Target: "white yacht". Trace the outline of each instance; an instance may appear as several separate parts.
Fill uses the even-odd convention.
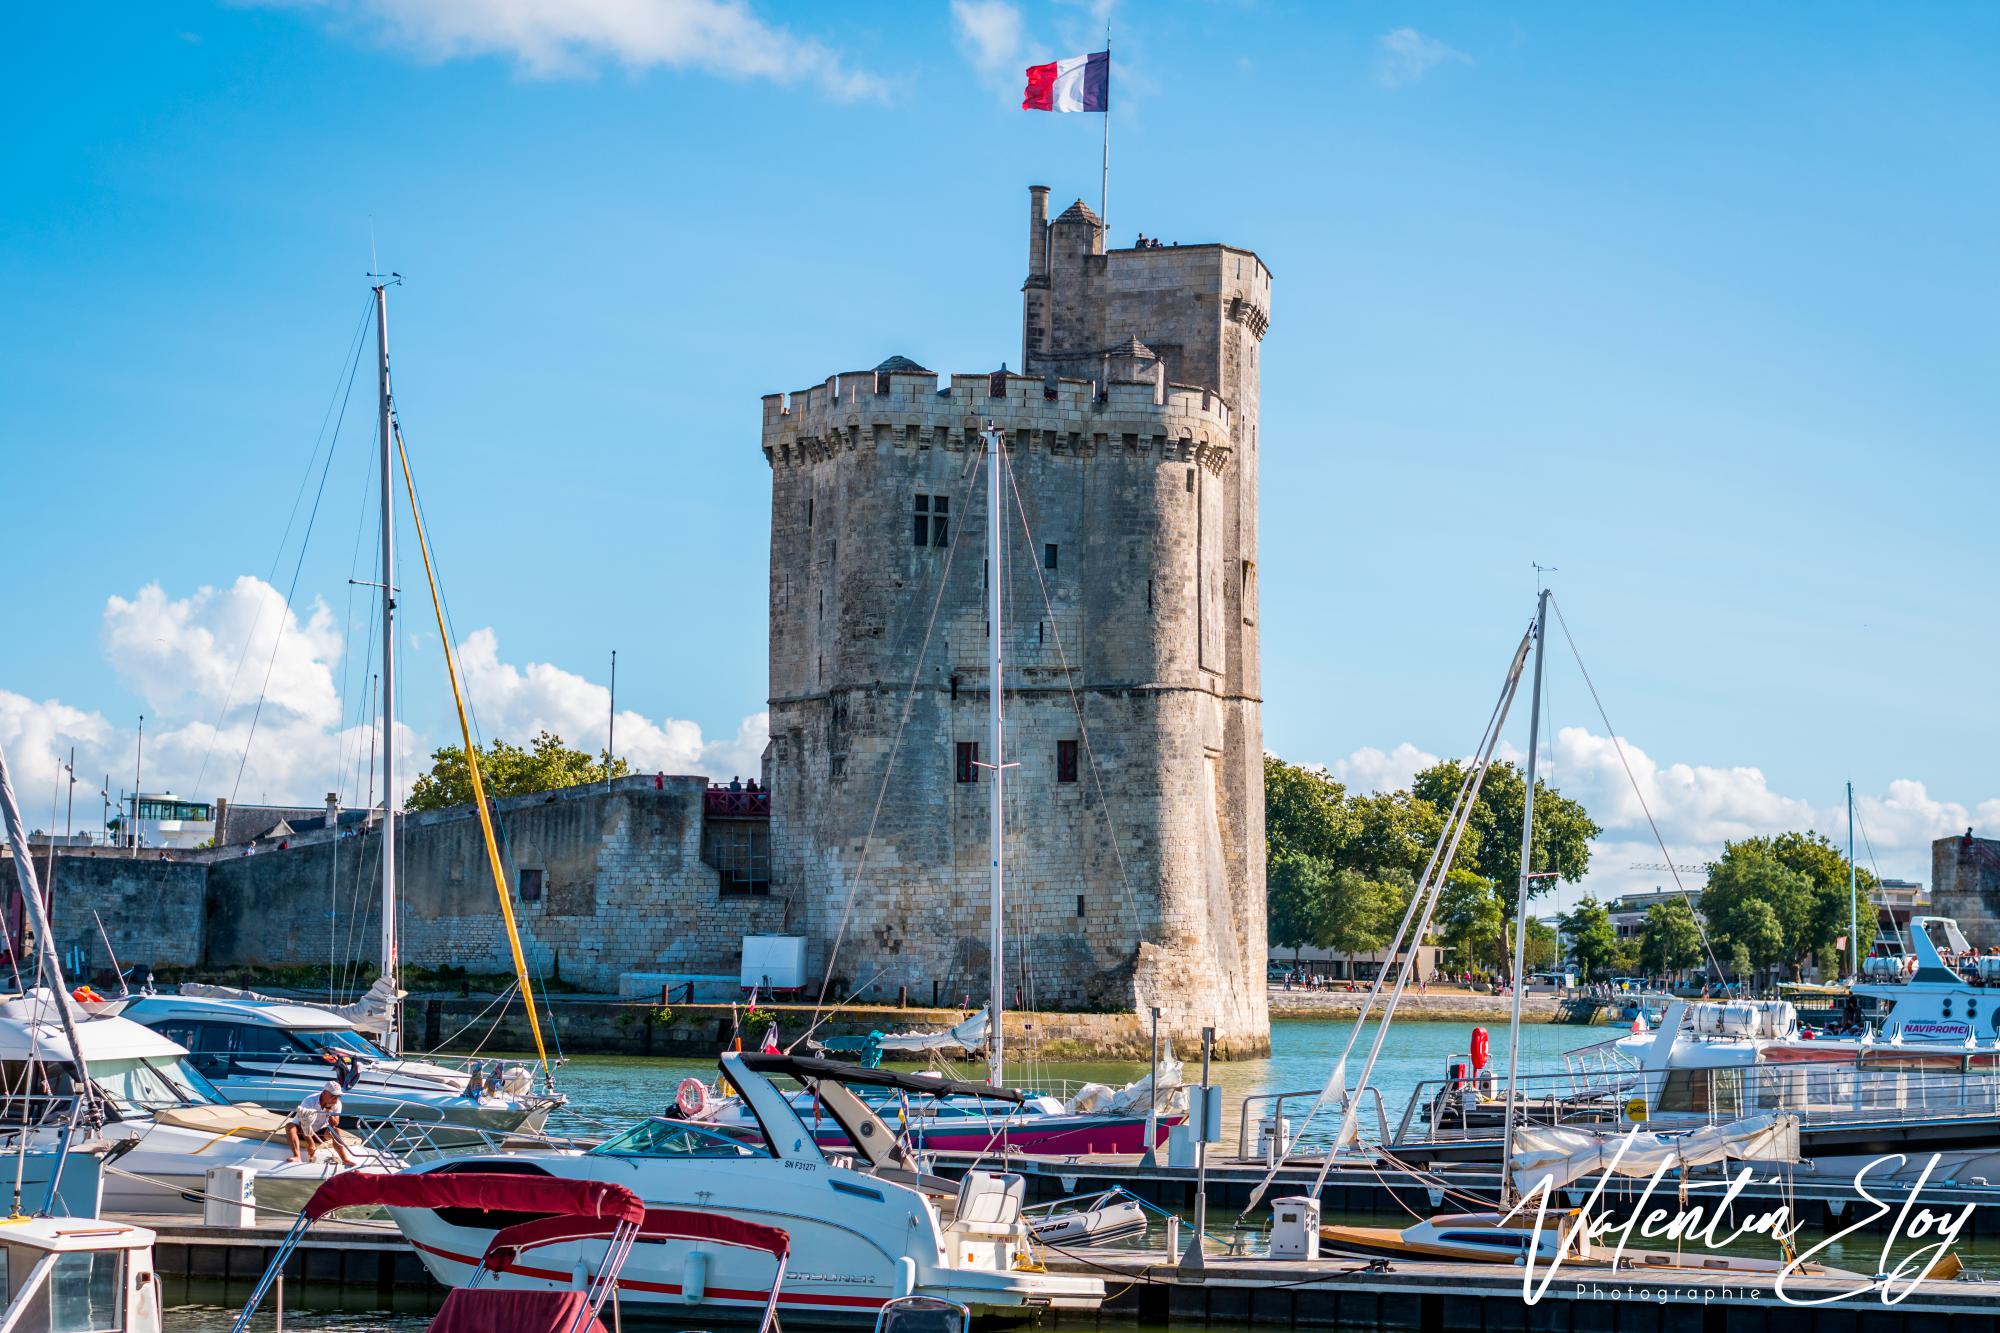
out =
[[[98,1134],[105,1141],[103,1203],[109,1212],[150,1214],[201,1213],[210,1168],[233,1165],[254,1170],[258,1202],[291,1212],[320,1182],[340,1169],[330,1152],[314,1163],[293,1163],[284,1132],[285,1117],[252,1105],[234,1105],[186,1062],[186,1051],[157,1032],[119,1016],[86,1013],[69,1002],[93,1090],[106,1120]],[[71,1050],[51,991],[38,990],[0,1002],[0,1146],[11,1152],[24,1132],[31,1150],[55,1145],[66,1124],[75,1071]],[[355,1144],[350,1150],[358,1164],[379,1170],[400,1168],[399,1159]]]
[[[139,996],[112,1008],[123,1017],[144,1025],[190,1051],[189,1063],[229,1100],[287,1114],[331,1077],[341,1079],[345,1111],[365,1130],[393,1122],[409,1123],[433,1147],[460,1147],[511,1134],[538,1134],[552,1111],[567,1101],[561,1093],[535,1093],[531,1073],[523,1065],[483,1068],[476,1059],[462,1067],[390,1056],[341,1015],[325,1008],[266,999],[179,995]]]
[[[868,1317],[892,1300],[916,1293],[984,1311],[1022,1313],[1041,1308],[1096,1309],[1105,1295],[1101,1280],[1036,1272],[1018,1177],[971,1170],[962,1183],[931,1176],[847,1084],[936,1093],[937,1081],[807,1057],[727,1053],[719,1065],[753,1114],[755,1125],[733,1130],[666,1116],[649,1118],[589,1151],[466,1156],[416,1169],[420,1172],[504,1172],[612,1182],[634,1191],[649,1208],[688,1208],[782,1229],[790,1234],[793,1258],[779,1301],[786,1318]],[[625,1303],[755,1309],[770,1287],[770,1263],[763,1256],[710,1253],[680,1241],[640,1242],[617,1282]],[[497,1228],[522,1219],[510,1215],[445,1208],[398,1208],[391,1214],[438,1281],[456,1287],[471,1279]],[[843,1127],[846,1149],[826,1149],[774,1079],[794,1080],[816,1096],[819,1117]],[[539,1272],[510,1266],[496,1280],[510,1286],[536,1283]],[[956,1085],[962,1094],[996,1095],[979,1085]]]
[[[1868,959],[1865,974],[1875,978],[1854,983],[1844,1017],[1835,1025],[1816,1032],[1802,1023],[1795,1008],[1786,1001],[1696,1001],[1670,1005],[1657,1032],[1633,1033],[1613,1045],[1636,1066],[1668,1073],[1660,1093],[1667,1109],[1684,1109],[1675,1102],[1700,1099],[1699,1079],[1672,1077],[1672,1073],[1776,1065],[1850,1063],[1870,1068],[1989,1073],[2000,1067],[2000,954],[1978,955],[1951,918],[1927,916],[1912,920],[1908,954]]]

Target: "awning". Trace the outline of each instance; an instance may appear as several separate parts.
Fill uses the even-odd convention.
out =
[[[451,1207],[560,1214],[565,1218],[592,1218],[641,1223],[646,1211],[639,1197],[625,1187],[607,1182],[539,1176],[440,1172],[393,1174],[356,1171],[338,1174],[321,1185],[307,1203],[302,1215],[313,1221],[341,1207],[371,1205],[420,1208]]]

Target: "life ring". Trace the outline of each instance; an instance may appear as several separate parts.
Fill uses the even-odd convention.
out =
[[[681,1080],[676,1093],[676,1107],[685,1119],[698,1119],[710,1109],[710,1096],[708,1087],[701,1079],[691,1076]]]

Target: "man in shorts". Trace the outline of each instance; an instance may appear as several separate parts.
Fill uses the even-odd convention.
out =
[[[322,1145],[332,1147],[344,1167],[356,1166],[339,1132],[338,1119],[342,1109],[340,1085],[330,1079],[314,1094],[303,1100],[286,1121],[286,1134],[293,1162],[311,1162]]]

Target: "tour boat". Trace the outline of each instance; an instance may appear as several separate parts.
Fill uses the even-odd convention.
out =
[[[959,1183],[932,1176],[852,1088],[881,1086],[919,1096],[939,1093],[938,1081],[807,1057],[732,1053],[720,1057],[720,1072],[751,1110],[752,1127],[726,1127],[666,1116],[651,1117],[586,1152],[531,1151],[503,1156],[476,1154],[418,1167],[412,1177],[489,1172],[617,1183],[635,1192],[649,1208],[689,1209],[789,1231],[796,1264],[778,1298],[787,1319],[865,1317],[899,1296],[925,1295],[987,1313],[1097,1308],[1105,1295],[1102,1281],[1039,1272],[1022,1206],[1022,1178],[973,1170]],[[690,1303],[741,1309],[757,1306],[769,1269],[737,1255],[699,1255],[687,1244],[638,1245],[617,1285],[627,1307],[652,1303],[668,1314]],[[400,1208],[392,1214],[435,1278],[452,1287],[468,1282],[498,1227],[517,1219],[453,1208]],[[824,1149],[775,1079],[782,1076],[801,1084],[845,1135],[844,1152]],[[1011,1095],[964,1083],[949,1090],[1003,1100]]]
[[[260,998],[154,995],[134,998],[112,1008],[120,1015],[150,1028],[191,1051],[189,1063],[228,1099],[287,1114],[332,1077],[342,1082],[344,1112],[365,1129],[395,1121],[413,1125],[433,1147],[462,1147],[514,1133],[540,1133],[551,1111],[567,1102],[562,1094],[534,1092],[531,1071],[519,1064],[484,1072],[475,1059],[468,1068],[391,1056],[344,1019],[327,1009]]]

